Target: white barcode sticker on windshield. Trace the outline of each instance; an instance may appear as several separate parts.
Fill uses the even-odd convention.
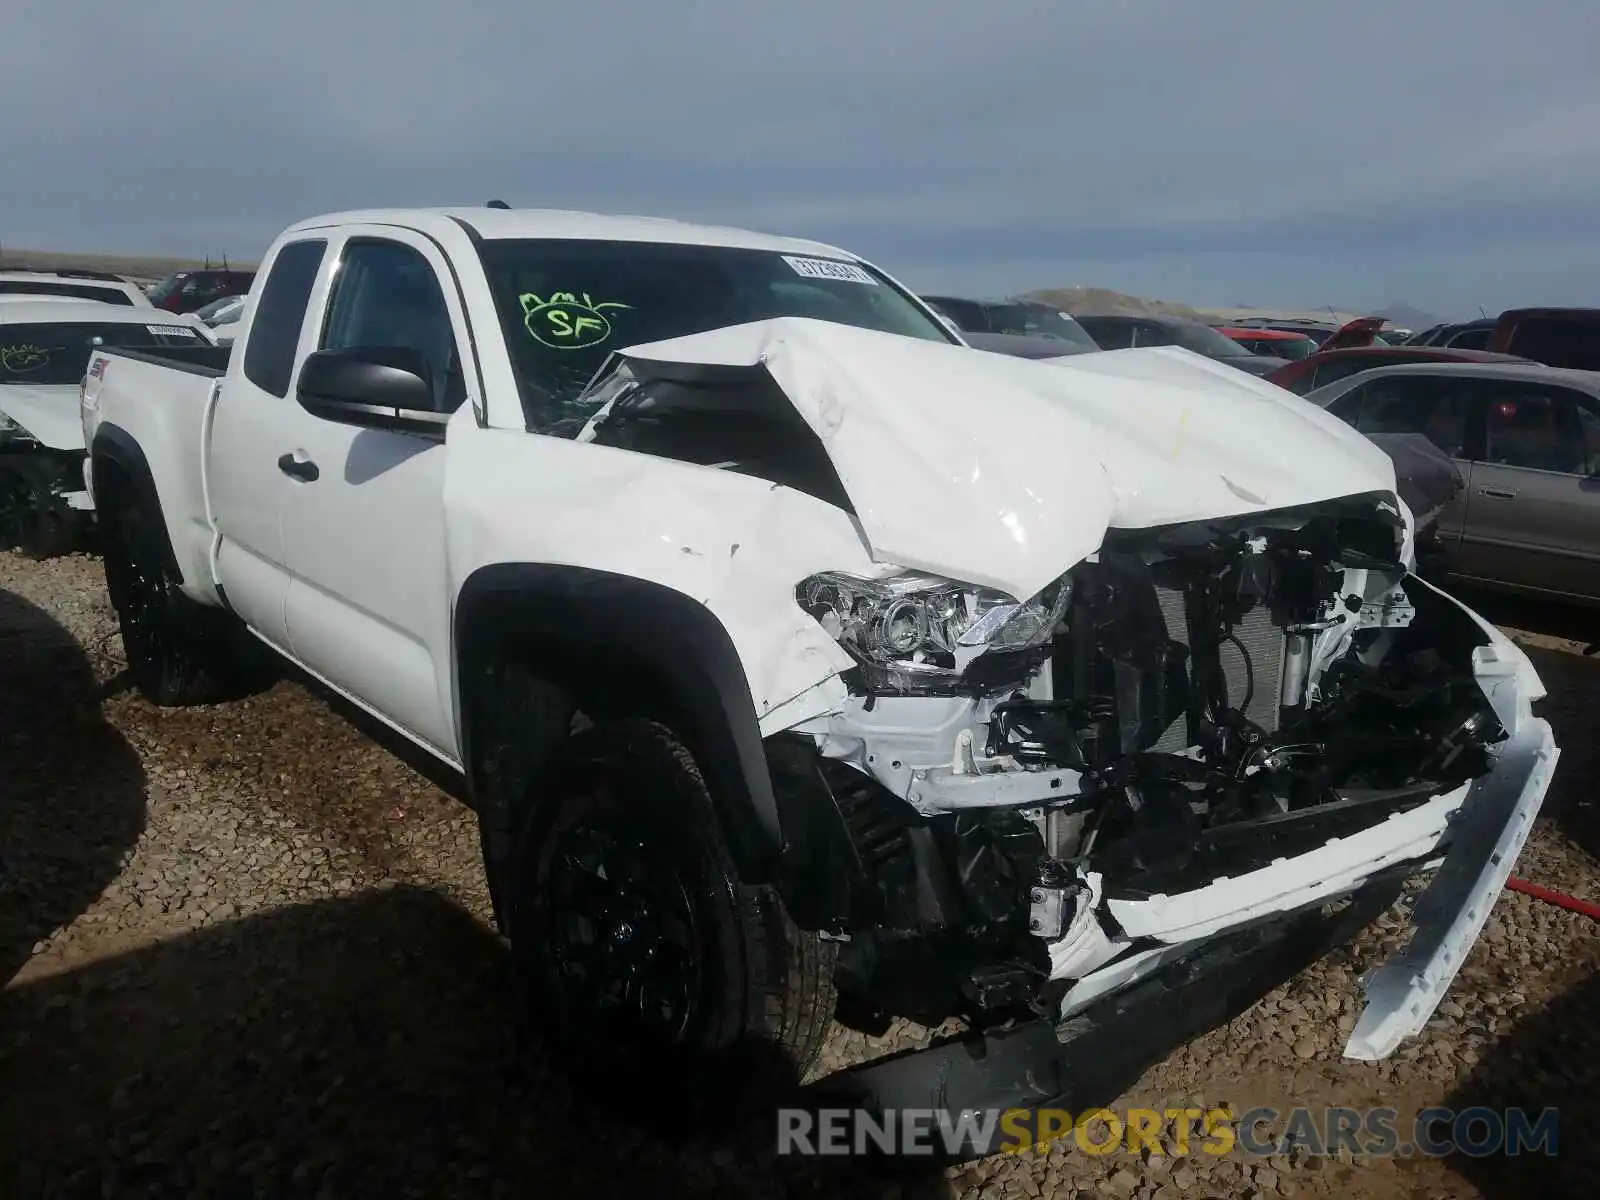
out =
[[[784,259],[798,275],[811,278],[846,281],[876,286],[877,282],[872,276],[855,264],[831,260],[798,257],[785,255]]]
[[[151,333],[158,336],[193,337],[198,336],[192,328],[184,326],[162,325],[147,325],[147,330]]]

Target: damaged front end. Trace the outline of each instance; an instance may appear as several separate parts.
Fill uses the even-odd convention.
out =
[[[1216,943],[1444,863],[1420,904],[1413,946],[1369,983],[1370,1006],[1346,1048],[1353,1057],[1382,1057],[1427,1020],[1481,926],[1543,796],[1557,753],[1547,725],[1528,708],[1543,692],[1525,657],[1496,631],[1403,566],[1407,528],[1392,493],[1375,492],[1292,508],[1108,534],[1099,550],[1028,600],[919,573],[870,580],[825,573],[801,582],[795,598],[853,658],[843,705],[769,740],[769,763],[785,811],[838,814],[831,840],[813,847],[828,862],[826,896],[809,898],[812,922],[840,941],[841,1015],[870,1031],[898,1015],[935,1025],[954,1016],[979,1031],[1069,1018]]]

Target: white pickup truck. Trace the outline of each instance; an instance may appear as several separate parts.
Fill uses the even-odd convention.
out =
[[[1228,965],[1289,961],[1355,906],[1369,920],[1411,875],[1430,872],[1409,948],[1373,976],[1346,1054],[1380,1059],[1424,1025],[1481,928],[1542,801],[1557,755],[1531,663],[1493,627],[1410,572],[1412,524],[1387,457],[1348,426],[1280,389],[1178,349],[1111,351],[1047,365],[972,350],[898,283],[866,261],[825,245],[659,220],[489,209],[341,213],[296,224],[274,242],[227,365],[109,348],[95,354],[81,403],[111,593],[136,681],[159,704],[210,701],[252,685],[262,642],[458,774],[479,814],[488,879],[510,944],[519,1003],[581,1082],[669,1085],[683,1112],[756,1065],[805,1070],[833,1015],[875,1029],[892,1016],[966,1022],[968,1036],[923,1052],[927,1070],[857,1078],[863,1102],[887,1103],[923,1086],[940,1104],[1051,1099],[1070,1091],[1072,1052],[1107,1057],[1142,1038],[1159,1051],[1243,987]],[[951,1064],[983,1039],[989,1066],[962,1092]]]

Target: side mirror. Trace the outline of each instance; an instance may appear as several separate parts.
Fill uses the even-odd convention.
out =
[[[434,411],[431,372],[423,355],[409,347],[357,347],[314,352],[303,362],[298,382],[297,401],[304,410],[322,419],[364,427],[441,436],[451,414]]]

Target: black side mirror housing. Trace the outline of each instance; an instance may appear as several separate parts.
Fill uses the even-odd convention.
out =
[[[300,369],[296,399],[304,410],[322,419],[364,427],[441,436],[451,414],[435,411],[430,369],[424,356],[413,348],[381,346],[322,350],[309,355]]]

